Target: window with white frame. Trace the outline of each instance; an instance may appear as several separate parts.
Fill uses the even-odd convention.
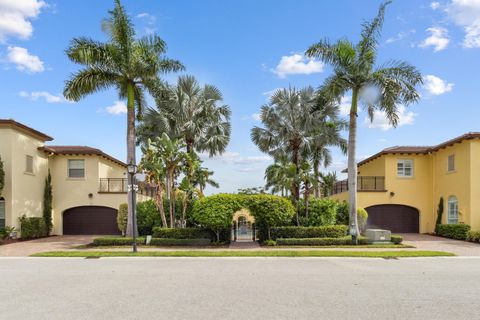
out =
[[[4,228],[6,224],[5,221],[6,217],[5,210],[5,199],[0,197],[0,228]]]
[[[413,160],[409,159],[401,159],[397,161],[397,175],[400,177],[413,177]]]
[[[447,223],[450,224],[457,224],[458,222],[458,201],[456,197],[454,196],[450,196],[448,200],[448,216]]]
[[[448,172],[452,172],[455,171],[455,155],[449,155],[448,157],[447,166],[447,170]]]
[[[34,173],[33,171],[34,163],[33,156],[27,155],[26,156],[26,163],[25,172],[33,174]]]
[[[84,178],[85,176],[85,161],[82,159],[69,159],[68,162],[68,177],[71,178]]]

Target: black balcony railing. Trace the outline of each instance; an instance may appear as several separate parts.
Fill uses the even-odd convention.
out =
[[[357,191],[385,191],[385,177],[381,176],[358,176],[357,181]],[[335,183],[332,189],[331,195],[349,191],[348,190],[348,180],[343,180]]]
[[[128,189],[128,179],[124,178],[101,178],[99,182],[99,193],[127,193]],[[155,196],[155,187],[143,182],[137,182],[138,188],[137,193],[151,197]]]

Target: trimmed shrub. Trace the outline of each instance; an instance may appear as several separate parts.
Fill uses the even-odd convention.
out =
[[[350,236],[345,236],[340,238],[278,238],[276,241],[277,245],[294,246],[333,246],[350,245],[354,245]],[[367,239],[364,237],[358,237],[358,244],[363,245],[367,244]]]
[[[219,194],[217,195],[209,196],[196,201],[193,208],[192,217],[194,221],[200,225],[213,231],[216,237],[218,243],[221,239],[220,235],[223,230],[230,229],[234,213],[242,208],[238,195],[224,194]]]
[[[341,225],[349,225],[349,205],[347,202],[343,201],[344,202],[339,202],[337,208],[336,220],[336,224]]]
[[[274,227],[290,225],[292,219],[295,215],[295,208],[289,200],[275,195],[260,194],[258,195],[243,195],[238,196],[241,204],[249,210],[255,219],[255,224],[258,231],[258,236],[261,242],[267,239],[272,239],[271,234],[271,229]]]
[[[152,246],[205,246],[211,244],[211,240],[207,238],[208,239],[172,239],[162,238],[164,239],[156,238],[152,238],[150,244]],[[133,239],[129,237],[104,237],[100,238],[96,238],[92,241],[94,246],[129,246],[133,244]],[[143,236],[136,239],[138,244],[145,244],[146,240]]]
[[[285,227],[280,227],[272,228],[271,232],[271,236],[273,240],[281,238],[339,238],[347,236],[348,231],[348,227],[344,225],[333,225],[335,226],[312,227],[297,227],[293,226]]]
[[[340,203],[337,201],[325,198],[311,198],[309,201],[309,205],[308,222],[309,226],[324,226],[333,225],[336,223],[337,215],[337,209]]]
[[[128,219],[128,205],[129,204],[124,203],[120,204],[119,209],[117,213],[117,225],[119,230],[120,230],[123,236],[124,234],[125,236],[127,227]]]
[[[365,230],[368,218],[368,214],[366,210],[363,208],[357,208],[357,212],[358,226],[360,233],[363,233]]]
[[[152,235],[153,229],[154,227],[161,226],[161,219],[160,214],[154,201],[152,200],[149,200],[137,203],[136,208],[137,223],[137,227],[139,235],[143,236],[148,235]]]
[[[437,235],[458,240],[465,240],[467,239],[467,235],[470,230],[470,226],[466,224],[441,224],[437,226]]]
[[[391,242],[395,244],[401,244],[403,241],[403,237],[398,235],[391,235]]]
[[[264,245],[269,246],[276,246],[277,244],[277,242],[273,240],[265,240],[263,243]]]
[[[47,228],[45,224],[45,221],[43,217],[27,217],[24,215],[19,218],[20,223],[21,239],[32,239],[47,236]]]
[[[466,239],[467,241],[476,242],[480,242],[480,231],[470,231],[467,233],[467,237]]]
[[[152,238],[150,245],[155,246],[207,246],[211,244],[211,239],[207,238],[189,239],[178,239],[156,238]]]
[[[103,237],[101,238],[97,238],[93,239],[93,243],[91,243],[95,246],[125,246],[132,245],[134,240],[130,237]],[[139,237],[136,239],[138,244],[144,244],[146,240],[142,237]]]
[[[178,239],[190,239],[207,238],[211,238],[211,234],[208,230],[197,228],[167,228],[153,227],[153,238]]]
[[[440,198],[437,210],[437,218],[435,228],[435,234],[438,234],[438,226],[442,224],[442,218],[444,210],[444,201],[443,197],[440,197]]]

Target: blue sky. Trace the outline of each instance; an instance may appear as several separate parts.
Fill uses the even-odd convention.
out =
[[[325,37],[334,40],[345,37],[354,42],[358,40],[361,22],[375,15],[381,1],[251,0],[159,1],[137,0],[123,0],[139,36],[156,31],[168,44],[168,56],[182,61],[187,68],[185,73],[196,76],[200,82],[214,84],[223,91],[225,103],[231,106],[233,131],[231,141],[226,154],[204,162],[214,173],[222,188],[208,192],[232,192],[239,188],[263,185],[264,168],[272,161],[250,142],[250,128],[259,124],[257,115],[262,104],[267,102],[269,92],[277,88],[288,87],[319,86],[332,70],[320,62],[305,59],[302,54],[310,45]],[[95,94],[77,103],[68,103],[62,96],[64,82],[78,67],[67,59],[64,52],[72,37],[85,36],[102,41],[105,37],[100,28],[101,21],[113,6],[113,1],[0,0],[0,42],[0,75],[1,91],[0,118],[11,118],[51,135],[56,145],[86,145],[99,148],[120,159],[125,160],[125,141],[126,119],[121,102],[113,90]],[[419,89],[422,95],[421,102],[402,110],[399,128],[391,129],[381,114],[377,114],[373,124],[365,122],[365,113],[359,114],[358,148],[359,160],[387,147],[397,145],[426,145],[435,144],[470,131],[480,131],[480,111],[477,94],[480,88],[476,76],[480,68],[480,0],[454,0],[434,1],[398,0],[388,7],[378,57],[379,64],[392,59],[406,61],[418,67],[424,76],[425,85]],[[340,171],[345,167],[346,159],[338,150],[333,149],[334,162],[328,170]],[[179,73],[164,77],[173,84]],[[348,95],[343,99],[348,103]]]

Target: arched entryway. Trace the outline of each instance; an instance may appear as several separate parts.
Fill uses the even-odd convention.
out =
[[[393,233],[419,233],[419,211],[415,208],[409,206],[392,204],[384,204],[382,205],[376,205],[365,208],[368,213],[367,228],[377,228],[389,230]]]
[[[117,210],[112,208],[100,206],[83,206],[79,207],[76,207],[65,210],[63,216],[63,235],[120,235],[121,233],[118,228],[116,219],[117,215]]]
[[[256,241],[255,222],[254,218],[247,209],[243,209],[236,212],[233,217],[232,230],[232,238],[231,236],[232,241],[251,242]]]

